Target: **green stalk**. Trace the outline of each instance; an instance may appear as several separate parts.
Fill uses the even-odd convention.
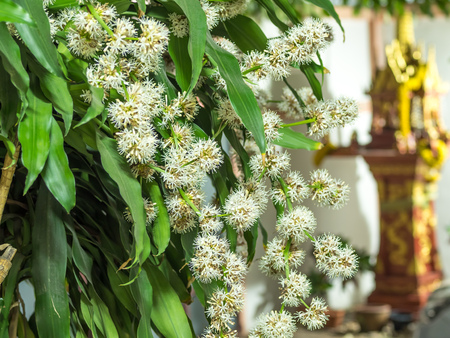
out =
[[[284,124],[279,127],[281,128],[291,127],[294,126],[301,125],[315,122],[316,120],[316,118],[312,118],[310,119],[309,119],[292,123],[288,124]]]
[[[195,211],[198,216],[201,214],[199,210],[193,203],[183,190],[181,188],[177,190],[179,191],[179,192],[182,197],[191,208]]]
[[[260,69],[262,66],[263,65],[259,65],[252,67],[246,70],[241,74],[244,75],[245,75],[256,70]]]
[[[221,123],[218,130],[217,131],[213,136],[212,138],[214,139],[224,130],[227,125],[227,122],[223,123],[222,121]]]
[[[107,32],[110,36],[114,36],[114,35],[113,31],[109,28],[92,5],[93,4],[87,3],[86,5],[89,10],[93,16],[99,23]]]
[[[149,167],[154,170],[161,173],[165,173],[166,172],[162,169],[156,166],[149,164],[148,165]]]

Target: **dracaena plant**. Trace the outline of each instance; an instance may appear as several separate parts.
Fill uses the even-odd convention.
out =
[[[263,240],[267,252],[258,260],[262,273],[280,280],[282,306],[260,317],[250,337],[293,337],[297,320],[309,329],[321,328],[327,320],[326,305],[322,298],[309,299],[311,283],[299,270],[305,257],[303,242],[312,241],[318,270],[331,277],[350,278],[355,272],[358,262],[353,250],[330,233],[314,238],[315,214],[301,203],[310,198],[320,206],[338,209],[347,203],[349,186],[324,170],[316,170],[305,179],[299,171],[290,171],[290,155],[284,148],[316,150],[321,144],[290,127],[305,124],[309,136],[320,138],[334,128],[353,122],[357,114],[356,102],[347,98],[324,100],[316,73],[325,74],[320,55],[334,39],[331,26],[317,19],[298,20],[295,10],[285,1],[258,0],[259,5],[279,30],[279,36],[268,40],[256,22],[245,14],[247,0],[220,1],[176,0],[172,1],[84,0],[0,0],[0,120],[4,168],[0,184],[2,214],[1,240],[18,250],[2,287],[2,309],[0,315],[0,337],[84,337],[188,337],[196,334],[183,306],[196,297],[204,307],[209,326],[200,334],[204,337],[236,337],[235,318],[244,306],[246,272],[254,259],[257,240]],[[276,236],[269,242],[260,221],[270,197],[277,209]],[[34,285],[35,311],[26,315],[18,285],[22,280]],[[264,80],[283,81],[287,86],[281,97],[274,100],[258,85]],[[311,86],[295,90],[286,80],[292,72],[303,72]],[[324,8],[341,24],[330,2],[310,0]],[[215,189],[213,196],[206,197],[204,189],[207,183]],[[274,7],[280,8],[286,17],[280,18]],[[294,309],[303,304],[302,312]]]

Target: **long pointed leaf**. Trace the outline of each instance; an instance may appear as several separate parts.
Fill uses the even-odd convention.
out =
[[[102,164],[105,170],[118,185],[122,197],[129,207],[134,221],[134,234],[136,257],[141,264],[147,259],[150,254],[151,248],[150,240],[146,230],[146,216],[143,203],[141,186],[133,175],[129,166],[124,157],[118,154],[117,149],[117,142],[98,131],[97,134],[97,144],[101,157]]]
[[[263,51],[266,47],[267,43],[267,38],[259,26],[250,17],[239,15],[234,18],[224,22],[224,25],[228,33],[233,40],[241,50],[245,53],[255,50]]]
[[[36,216],[32,237],[32,248],[33,252],[32,261],[32,273],[36,299],[35,308],[36,324],[40,336],[49,338],[70,337],[69,329],[70,321],[68,296],[65,287],[65,280],[67,256],[67,249],[65,228],[62,218],[64,211],[60,205],[48,190],[44,184],[41,185],[36,206]]]
[[[69,166],[68,159],[64,149],[64,139],[60,127],[54,118],[52,118],[49,153],[47,161],[42,172],[42,176],[48,188],[65,209],[68,213],[76,204],[75,178]]]
[[[39,77],[41,89],[48,100],[53,104],[55,108],[63,117],[65,128],[65,134],[67,134],[71,126],[73,115],[73,101],[70,94],[67,81],[51,73],[41,66],[32,60],[29,60],[28,64],[32,72]]]
[[[0,21],[13,22],[27,24],[33,26],[37,25],[27,12],[20,6],[16,4],[11,0],[0,0]]]
[[[30,80],[28,75],[25,69],[22,64],[21,59],[21,55],[19,47],[11,36],[7,28],[5,23],[0,22],[0,54],[5,70],[11,75],[11,80],[14,85],[21,93],[22,101],[24,100],[30,84]]]
[[[335,10],[334,6],[330,0],[305,0],[325,10],[328,14],[332,16],[338,24],[344,34],[344,41],[345,39],[345,34],[344,29],[341,23],[339,16]]]
[[[170,240],[170,223],[168,213],[159,187],[157,182],[153,181],[148,184],[149,191],[151,198],[152,202],[156,203],[158,213],[153,225],[152,232],[153,237],[153,241],[156,246],[158,250],[157,256],[164,252]]]
[[[148,264],[144,266],[153,289],[153,308],[151,314],[151,320],[164,337],[178,338],[179,337],[193,337],[189,323],[182,305],[177,295],[164,275],[158,268]]]
[[[296,132],[289,128],[279,128],[280,138],[274,142],[274,144],[287,148],[294,149],[298,149],[315,150],[319,149],[322,145],[321,143],[308,138],[304,134],[300,132]]]
[[[41,1],[31,0],[16,0],[16,2],[24,8],[31,16],[38,26],[34,27],[21,23],[15,23],[15,26],[25,44],[40,63],[44,67],[53,74],[63,78],[64,77],[57,58],[57,51],[55,45],[52,43],[50,33],[50,26],[48,18],[44,11],[43,6]]]
[[[50,145],[50,134],[52,119],[52,105],[43,101],[40,97],[36,96],[30,89],[27,93],[28,106],[25,112],[24,118],[20,123],[18,129],[18,137],[22,147],[22,161],[24,165],[28,170],[28,173],[25,184],[25,193],[36,179],[44,167],[46,161],[48,156]]]
[[[145,270],[142,270],[136,280],[136,282],[131,285],[131,290],[134,298],[138,306],[141,317],[138,327],[137,332],[137,338],[149,338],[153,337],[152,333],[151,322],[149,319],[151,315],[153,303],[153,290]]]
[[[261,153],[265,153],[266,149],[266,142],[264,132],[264,127],[261,112],[259,108],[255,97],[252,91],[245,83],[242,77],[238,62],[233,55],[219,47],[213,40],[210,34],[208,34],[206,48],[206,52],[211,56],[218,66],[220,74],[226,82],[228,94],[233,107],[236,112],[242,120],[244,125],[253,135]]]
[[[192,63],[192,75],[189,88],[189,91],[192,91],[197,82],[203,67],[203,58],[205,50],[206,35],[208,31],[206,21],[206,16],[198,0],[174,0],[184,12],[189,22],[189,37],[188,50]]]

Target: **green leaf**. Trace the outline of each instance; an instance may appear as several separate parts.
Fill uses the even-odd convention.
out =
[[[259,222],[255,222],[255,224],[248,230],[244,232],[244,236],[246,240],[247,244],[247,249],[248,255],[247,260],[247,264],[250,265],[253,260],[256,251],[256,247],[258,236],[258,234]]]
[[[57,76],[64,78],[57,57],[57,53],[55,45],[52,42],[50,34],[50,26],[48,18],[43,8],[41,1],[29,0],[14,0],[28,12],[36,23],[38,27],[34,27],[21,23],[16,23],[15,26],[25,44],[40,63],[43,66],[50,72]]]
[[[283,32],[289,29],[289,26],[287,25],[279,19],[275,10],[275,8],[272,1],[270,0],[257,0],[257,1],[261,6],[265,8],[270,19],[272,23],[276,26]]]
[[[11,129],[16,123],[18,119],[17,114],[19,109],[19,105],[21,104],[17,88],[11,84],[10,76],[6,70],[0,65],[0,128],[0,132],[6,139]]]
[[[197,83],[199,77],[203,66],[203,60],[205,49],[206,35],[208,31],[205,13],[202,8],[199,1],[195,0],[174,0],[184,12],[189,22],[189,37],[188,50],[190,58],[192,62],[192,75],[188,92],[192,91]]]
[[[163,83],[165,87],[166,93],[167,96],[169,101],[171,101],[176,98],[177,98],[177,91],[173,85],[170,81],[167,76],[166,70],[162,67],[155,75],[155,78],[158,83]],[[177,71],[178,73],[178,69],[177,67]]]
[[[145,0],[137,0],[139,10],[143,12],[144,14],[146,11],[146,7]]]
[[[64,224],[62,219],[64,211],[60,205],[48,190],[44,184],[41,184],[36,204],[36,216],[32,236],[32,265],[31,270],[35,293],[35,309],[36,323],[39,336],[53,338],[70,336],[70,322],[69,303],[67,293],[65,287],[65,280],[67,256],[67,244]]]
[[[71,126],[73,115],[73,101],[69,91],[68,82],[60,77],[54,75],[38,64],[31,58],[28,58],[28,64],[31,71],[39,77],[41,89],[46,97],[54,106],[57,111],[62,115],[65,126],[65,134],[66,136]]]
[[[176,79],[178,84],[183,91],[187,91],[189,87],[191,79],[192,69],[192,64],[191,60],[186,58],[186,55],[188,51],[188,37],[180,38],[171,35],[170,38],[168,48],[169,53],[175,65],[176,71]]]
[[[299,24],[298,15],[295,10],[289,2],[288,0],[273,0],[276,5],[285,13],[294,25],[295,25]]]
[[[300,70],[304,73],[312,89],[314,94],[318,100],[323,100],[322,88],[321,87],[320,81],[316,78],[314,70],[314,67],[310,67],[307,63],[306,65],[302,65],[300,66]]]
[[[76,232],[73,226],[71,217],[69,222],[65,222],[67,228],[72,232],[72,254],[73,260],[75,264],[81,272],[87,278],[90,283],[92,283],[92,272],[91,274],[93,263],[93,259],[81,246]]]
[[[340,20],[339,16],[335,10],[334,6],[330,0],[305,0],[325,10],[328,14],[332,16],[338,24],[344,34],[344,42],[345,40],[345,32]]]
[[[263,51],[266,47],[267,43],[267,38],[259,26],[251,18],[241,15],[236,16],[236,17],[226,21],[224,21],[224,25],[229,35],[239,48],[245,53],[247,53],[253,50]]]
[[[49,154],[44,168],[41,174],[45,183],[54,196],[68,212],[74,207],[76,202],[75,179],[69,165],[68,159],[64,149],[64,139],[60,127],[54,118],[52,118]]]
[[[104,91],[102,88],[98,88],[93,86],[89,86],[89,90],[91,91],[92,96],[92,100],[90,105],[86,113],[81,120],[74,128],[76,128],[90,121],[99,115],[104,111],[104,105],[102,101],[104,93]]]
[[[158,255],[162,254],[165,250],[170,240],[170,222],[168,213],[165,205],[164,200],[157,182],[153,181],[153,182],[148,183],[148,187],[150,196],[153,203],[156,203],[158,213],[153,225],[152,229],[153,241],[156,246],[158,250],[157,256]]]
[[[227,127],[224,131],[227,138],[231,145],[238,155],[241,161],[242,166],[244,171],[244,174],[246,178],[250,178],[252,175],[251,171],[249,166],[250,158],[248,154],[243,147],[239,141],[235,132],[235,131]]]
[[[21,94],[22,101],[24,100],[30,84],[30,80],[27,72],[22,64],[21,59],[21,55],[19,47],[11,36],[9,32],[5,23],[0,22],[0,55],[5,69],[9,74],[11,78],[11,81]]]
[[[0,0],[0,21],[19,23],[27,24],[31,26],[36,26],[36,24],[28,13],[20,6],[15,3],[11,0]]]
[[[91,302],[93,306],[94,317],[94,321],[96,325],[102,333],[106,338],[119,338],[119,333],[118,335],[117,329],[114,322],[111,317],[109,309],[103,301],[98,295],[92,287],[89,288],[89,293],[91,296]]]
[[[24,255],[17,251],[12,261],[12,265],[4,282],[4,292],[2,300],[2,310],[0,313],[0,337],[9,337],[8,332],[10,320],[9,315],[11,307],[13,302],[16,289],[18,287],[19,275],[21,271],[22,264],[25,258]]]
[[[40,97],[36,96],[30,89],[27,93],[28,106],[25,112],[24,118],[20,123],[18,129],[18,138],[22,147],[22,161],[24,165],[28,170],[28,174],[26,178],[24,193],[26,193],[44,167],[49,152],[50,144],[50,133],[52,121],[52,105],[43,101]]]
[[[264,132],[264,127],[261,112],[259,108],[255,97],[252,91],[245,83],[242,77],[238,62],[233,55],[219,47],[213,40],[210,34],[208,34],[206,48],[207,54],[217,63],[220,74],[226,82],[227,86],[227,91],[232,105],[237,114],[242,120],[244,125],[253,135],[261,153],[265,153],[266,149],[266,142]]]
[[[119,301],[123,304],[125,308],[129,311],[135,316],[137,316],[136,303],[133,297],[129,286],[120,286],[123,284],[127,283],[129,280],[128,276],[121,271],[115,271],[116,267],[112,266],[110,262],[107,267],[107,273],[108,277],[111,287],[112,291]],[[135,284],[133,283],[131,286]]]
[[[306,137],[303,133],[294,131],[290,128],[281,128],[278,130],[281,136],[278,140],[274,141],[274,144],[278,145],[282,147],[293,149],[298,149],[315,150],[319,149],[322,145],[321,143],[310,139]]]
[[[106,136],[101,132],[97,130],[97,144],[101,157],[102,164],[105,170],[118,185],[122,197],[130,209],[134,222],[134,228],[135,252],[136,254],[135,261],[139,259],[140,265],[147,259],[150,254],[151,249],[150,240],[146,230],[146,215],[143,202],[141,186],[132,173],[129,165],[124,158],[117,151],[117,142]]]
[[[152,333],[151,322],[149,319],[151,317],[153,302],[153,290],[145,270],[142,270],[139,275],[135,282],[136,283],[131,284],[131,289],[132,293],[140,312],[141,316],[138,327],[137,332],[137,338],[148,338],[153,337]]]
[[[176,337],[193,337],[189,323],[182,305],[177,295],[164,275],[157,267],[147,264],[146,263],[145,269],[153,289],[153,308],[151,314],[151,319],[153,323],[164,337],[178,338]]]

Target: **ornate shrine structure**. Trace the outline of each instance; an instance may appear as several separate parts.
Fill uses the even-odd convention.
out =
[[[399,311],[415,313],[424,305],[430,292],[434,290],[440,282],[442,275],[436,248],[435,235],[436,218],[434,211],[434,202],[439,171],[446,157],[448,134],[444,128],[440,116],[440,96],[445,90],[438,74],[433,48],[429,50],[427,61],[424,61],[422,48],[415,46],[412,13],[406,13],[398,20],[397,31],[397,39],[386,47],[388,66],[384,69],[377,71],[370,94],[373,101],[372,142],[364,147],[360,147],[357,151],[367,162],[378,184],[380,208],[380,249],[375,271],[376,288],[369,298],[369,303],[386,303]]]

